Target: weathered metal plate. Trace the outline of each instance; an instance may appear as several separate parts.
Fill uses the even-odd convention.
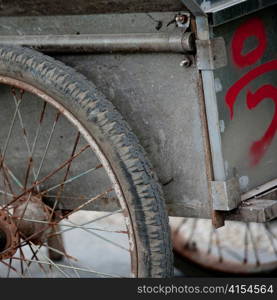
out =
[[[181,67],[180,63],[185,56],[177,54],[144,54],[106,55],[58,55],[58,59],[73,67],[95,83],[98,87],[114,104],[131,126],[147,152],[156,170],[164,189],[169,215],[200,217],[209,217],[211,212],[209,201],[209,180],[211,180],[209,166],[208,144],[206,138],[205,117],[198,71],[194,64],[188,68]],[[31,17],[17,18],[13,17],[0,19],[0,34],[62,34],[79,32],[84,33],[118,33],[157,32],[157,21],[161,22],[162,26],[158,31],[169,32],[175,29],[175,25],[167,26],[170,21],[174,19],[176,12],[170,13],[126,14],[61,17]]]
[[[276,104],[277,98],[277,78],[276,74],[277,64],[276,56],[277,52],[277,38],[276,34],[277,22],[276,17],[277,7],[273,6],[227,24],[213,28],[213,37],[223,37],[226,44],[228,56],[228,65],[214,71],[216,91],[222,142],[222,149],[225,166],[226,177],[230,178],[235,175],[239,178],[241,192],[245,193],[277,177],[277,158],[276,154],[277,142],[276,132],[277,128]]]

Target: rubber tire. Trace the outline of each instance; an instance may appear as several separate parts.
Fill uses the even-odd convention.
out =
[[[33,50],[21,47],[7,46],[0,46],[0,75],[7,76],[27,83],[41,90],[63,105],[82,123],[91,134],[107,157],[114,171],[122,189],[129,211],[133,225],[137,247],[138,259],[138,277],[153,277],[157,278],[173,276],[173,258],[171,241],[167,215],[162,191],[155,174],[138,140],[126,122],[115,108],[96,87],[95,85],[73,69],[52,58]]]

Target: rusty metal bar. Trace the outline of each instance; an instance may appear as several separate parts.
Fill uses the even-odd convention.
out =
[[[270,221],[277,218],[277,200],[263,199],[259,199],[253,198],[255,199],[250,199],[241,203],[241,205],[236,209],[232,211],[228,212],[223,212],[226,221],[227,220],[240,221],[262,223]]]
[[[83,53],[102,53],[125,52],[169,52],[182,53],[193,52],[195,48],[194,41],[195,41],[194,34],[190,32],[175,32],[171,34],[163,33],[150,33],[128,34],[92,34],[70,35],[44,35],[0,36],[0,45],[13,45],[31,47],[42,52]]]

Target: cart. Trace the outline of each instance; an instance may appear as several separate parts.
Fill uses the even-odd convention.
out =
[[[117,277],[170,277],[173,273],[172,246],[167,216],[211,220],[213,234],[227,222],[244,222],[247,229],[248,246],[256,259],[259,248],[253,241],[261,236],[267,236],[272,252],[276,254],[276,230],[270,227],[277,214],[276,186],[277,179],[275,150],[277,146],[276,83],[276,1],[178,0],[135,1],[131,0],[61,1],[10,1],[1,1],[0,21],[1,151],[0,268],[10,276]],[[185,242],[173,239],[175,249],[193,250],[193,259],[198,261],[200,257],[196,243],[189,243],[195,232],[195,225],[191,225]],[[249,231],[249,222],[265,224],[266,232],[256,235]],[[255,259],[254,270],[270,263]],[[243,270],[249,270],[245,256],[240,264],[244,264]],[[77,259],[80,250],[86,250],[83,258]],[[113,253],[115,248],[124,253],[124,257]],[[228,240],[229,236],[226,232],[222,238]],[[218,240],[215,236],[214,242],[218,249]],[[224,255],[219,255],[219,261],[224,260]],[[208,234],[202,231],[205,240]]]

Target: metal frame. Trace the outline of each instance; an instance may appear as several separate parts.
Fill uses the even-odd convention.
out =
[[[206,210],[203,214],[203,207],[199,208],[199,215],[207,217],[213,210],[230,211],[238,207],[241,200],[247,200],[241,194],[238,183],[235,177],[226,176],[221,140],[221,128],[219,122],[214,73],[213,71],[224,64],[226,57],[224,53],[224,40],[219,38],[213,39],[211,35],[211,26],[216,24],[211,22],[213,16],[219,16],[220,12],[240,7],[241,1],[214,1],[213,7],[204,6],[212,1],[181,0],[195,16],[197,36],[196,45],[197,49],[196,64],[202,79],[202,86],[199,82],[199,93],[204,93],[204,104],[196,104],[200,106],[205,104],[209,141],[212,159],[206,156],[206,164],[212,164],[212,178],[207,177],[209,181],[207,192],[207,198],[212,197],[211,210],[207,212],[209,200],[205,199]],[[190,32],[184,32],[187,28],[179,28],[173,32],[151,32],[139,33],[140,31],[128,34],[130,27],[126,26],[125,33],[114,32],[110,34],[93,34],[89,33],[81,34],[54,34],[46,32],[39,35],[31,35],[27,34],[19,35],[0,35],[1,44],[25,45],[45,52],[80,53],[109,53],[122,52],[127,53],[144,52],[154,52],[158,53],[167,52],[169,56],[173,53],[194,54],[194,34]],[[193,199],[190,194],[190,198],[173,203],[175,200],[168,203],[169,212],[173,211],[181,216],[192,206],[191,216],[197,217],[197,199]],[[236,213],[228,215],[228,219],[245,217],[247,208],[239,208]],[[110,17],[96,16],[96,19],[104,24]],[[270,210],[269,206],[263,207],[258,205],[257,211],[263,211]],[[229,15],[223,21],[227,22],[235,18]],[[186,66],[186,56],[180,65]],[[254,11],[250,7],[244,14]],[[251,203],[251,210],[255,209],[255,203]],[[206,128],[202,125],[202,130],[206,135]],[[138,28],[145,28],[138,22]],[[270,5],[276,3],[277,1],[270,1]],[[193,64],[194,73],[198,71]],[[172,181],[165,181],[165,186]],[[256,219],[253,214],[250,220]],[[250,1],[244,1],[245,5]],[[95,27],[92,33],[97,31]],[[259,218],[263,221],[267,218]],[[170,59],[174,60],[172,55]]]

